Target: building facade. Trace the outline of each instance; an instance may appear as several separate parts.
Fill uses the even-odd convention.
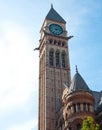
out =
[[[69,53],[68,44],[68,40],[72,38],[74,36],[68,36],[68,33],[66,29],[66,22],[55,10],[52,5],[51,8],[46,17],[42,25],[40,32],[41,34],[39,42],[39,95],[39,118],[38,129],[41,130],[79,130],[81,127],[82,121],[88,116],[92,116],[94,119],[94,109],[95,99],[93,93],[89,88],[81,76],[76,67],[76,73],[72,81],[71,82],[70,67]]]

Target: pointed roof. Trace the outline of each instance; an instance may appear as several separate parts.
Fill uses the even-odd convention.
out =
[[[70,88],[70,92],[82,90],[80,91],[86,91],[91,92],[91,91],[88,86],[84,80],[78,72],[77,68],[76,70],[76,73],[73,78],[71,84]]]
[[[45,19],[53,20],[59,22],[64,23],[65,25],[66,22],[55,10],[53,7],[53,5],[51,5],[51,8],[47,15]]]

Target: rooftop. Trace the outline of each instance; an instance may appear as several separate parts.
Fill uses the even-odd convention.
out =
[[[86,83],[82,77],[79,73],[76,67],[76,72],[72,80],[70,87],[70,91],[77,91],[81,90],[82,91],[86,91],[91,92],[91,91]]]
[[[53,5],[51,5],[51,8],[47,15],[45,19],[47,19],[55,21],[60,22],[65,24],[66,22],[56,11],[53,7]]]

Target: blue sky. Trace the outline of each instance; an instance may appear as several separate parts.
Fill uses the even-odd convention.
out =
[[[37,130],[37,122],[38,116],[37,118],[38,108],[38,80],[39,58],[38,51],[34,52],[33,49],[39,45],[39,40],[40,36],[39,32],[45,17],[50,9],[52,2],[56,11],[67,21],[67,25],[66,25],[69,35],[75,35],[69,42],[69,47],[71,70],[72,78],[75,72],[75,65],[78,65],[78,70],[89,86],[91,90],[101,91],[102,87],[102,79],[101,81],[102,73],[102,43],[101,45],[102,39],[102,32],[101,34],[102,26],[102,1],[100,0],[68,0],[61,1],[57,0],[13,0],[0,0],[0,130]]]

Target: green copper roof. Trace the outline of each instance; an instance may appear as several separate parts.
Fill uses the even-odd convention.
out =
[[[52,5],[51,8],[47,15],[45,19],[53,20],[59,22],[64,23],[65,25],[66,22],[55,10]]]
[[[91,92],[91,91],[84,80],[78,72],[77,70],[76,73],[73,78],[71,84],[70,88],[70,92],[82,90],[80,91],[87,91]]]

